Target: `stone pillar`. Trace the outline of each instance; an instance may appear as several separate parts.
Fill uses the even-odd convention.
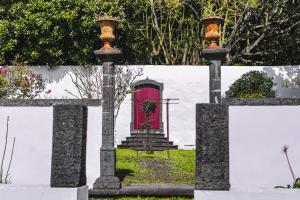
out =
[[[196,111],[196,184],[195,186],[196,190],[230,190],[229,175],[229,139],[228,116],[228,106],[221,104],[197,104]]]
[[[86,153],[87,131],[87,107],[80,105],[56,105],[53,109],[53,130],[52,153],[51,176],[51,187],[80,187],[86,185]]]
[[[93,188],[97,190],[106,189],[120,189],[120,182],[119,178],[115,176],[116,166],[116,151],[114,147],[114,106],[115,84],[115,70],[114,61],[122,52],[114,48],[109,50],[96,50],[95,53],[103,62],[103,88],[102,121],[102,145],[100,151],[100,176],[95,182]]]
[[[210,75],[209,76],[209,82],[210,80],[209,87],[209,95],[210,103],[220,103],[221,101],[221,68],[222,62],[229,51],[228,49],[224,48],[219,48],[211,49],[207,48],[202,50],[202,55],[210,62],[209,71]]]

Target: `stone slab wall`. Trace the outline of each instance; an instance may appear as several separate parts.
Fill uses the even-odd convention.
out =
[[[283,186],[294,183],[292,179],[285,156],[282,152],[283,145],[289,145],[289,155],[292,166],[297,177],[299,177],[300,161],[298,157],[300,149],[300,139],[298,122],[300,117],[300,100],[294,99],[223,99],[223,104],[219,105],[213,104],[197,104],[197,167],[196,190],[224,190],[222,179],[226,179],[225,183],[230,183],[230,190],[243,190],[255,191],[263,189],[271,189],[277,186]],[[229,164],[221,167],[222,161],[227,161]],[[224,144],[229,144],[229,152],[226,146]]]
[[[196,112],[196,144],[197,148],[196,161],[196,189],[203,190],[229,190],[230,187],[229,182],[229,147],[228,124],[228,107],[223,105],[209,104],[198,104]]]
[[[10,116],[9,126],[8,147],[7,149],[10,150],[12,145],[13,137],[16,137],[16,141],[14,155],[10,171],[10,180],[13,185],[36,185],[40,184],[50,186],[51,170],[52,141],[53,121],[53,105],[61,104],[65,103],[69,104],[70,102],[66,100],[42,100],[47,102],[39,102],[37,106],[32,100],[26,103],[18,101],[10,102],[10,104],[4,102],[4,100],[0,100],[0,153],[2,156],[6,127],[6,117]],[[99,155],[101,140],[102,108],[97,104],[86,102],[88,109],[87,138],[87,149],[86,168],[87,184],[91,187],[96,178],[100,176],[100,153]],[[8,163],[8,156],[10,152],[8,151],[4,168],[6,171]],[[80,104],[79,100],[73,100],[73,105]],[[46,105],[40,107],[41,104]]]
[[[87,132],[87,119],[88,115],[86,106],[78,105],[55,105],[53,112],[53,129],[52,152],[51,175],[51,187],[78,187],[86,185],[86,154]]]

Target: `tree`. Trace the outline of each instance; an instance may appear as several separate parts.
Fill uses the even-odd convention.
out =
[[[265,72],[257,71],[250,71],[249,73],[243,74],[241,78],[237,80],[230,86],[228,91],[225,92],[225,97],[228,98],[271,98],[276,96],[276,92],[273,90],[273,86],[275,86],[274,81],[273,83],[273,78],[269,77],[268,76]]]
[[[32,0],[30,1],[18,1],[8,6],[0,6],[0,47],[1,45],[0,55],[3,59],[5,64],[9,64],[14,60],[21,62],[26,62],[30,64],[46,65],[81,64],[89,64],[96,63],[96,59],[93,53],[94,50],[100,48],[100,42],[97,36],[100,32],[96,22],[96,15],[103,15],[121,16],[123,12],[117,0]]]
[[[0,57],[3,63],[10,64],[12,60],[25,61],[30,64],[67,65],[81,65],[97,63],[92,50],[100,48],[100,42],[96,35],[100,34],[96,22],[96,15],[110,15],[124,19],[117,32],[116,46],[122,50],[123,54],[120,63],[131,64],[165,64],[200,65],[204,63],[200,51],[207,46],[202,39],[202,26],[199,21],[203,16],[212,15],[219,15],[225,19],[220,42],[221,46],[229,48],[230,52],[226,60],[227,65],[277,65],[298,64],[300,60],[300,2],[293,0],[276,0],[272,1],[260,0],[136,0],[35,0],[28,1],[24,0],[5,0],[7,3],[0,3]]]
[[[87,65],[80,68],[73,68],[68,74],[77,90],[78,95],[66,89],[65,91],[71,95],[76,98],[85,99],[97,99],[102,100],[103,76],[103,71],[96,66]],[[116,67],[115,72],[115,95],[114,99],[115,109],[115,122],[119,113],[121,105],[125,99],[128,94],[131,93],[130,89],[130,85],[139,77],[143,75],[143,69],[141,68],[136,69],[132,69],[126,66],[125,67]]]
[[[300,61],[300,57],[295,55],[300,51],[299,45],[300,35],[299,36],[300,20],[300,4],[298,1],[282,0],[267,1],[261,0],[256,1],[251,3],[251,1],[246,2],[242,8],[239,7],[238,18],[235,24],[227,34],[227,41],[224,41],[224,45],[231,50],[230,57],[227,61],[228,64],[233,64],[238,63],[254,65],[274,65],[295,64]]]
[[[200,54],[201,50],[199,47],[202,41],[200,35],[200,29],[199,14],[197,10],[198,4],[191,0],[167,0],[163,1],[153,0],[140,0],[129,3],[129,0],[123,0],[124,10],[129,30],[138,32],[136,34],[141,40],[140,44],[144,46],[143,50],[148,52],[147,60],[144,63],[157,64],[165,64],[169,65],[180,64],[197,64],[201,63],[201,59]]]

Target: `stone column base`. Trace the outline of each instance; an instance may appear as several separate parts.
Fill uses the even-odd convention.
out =
[[[114,176],[102,176],[98,178],[93,185],[93,189],[96,190],[110,189],[111,190],[119,190],[121,188],[121,184],[119,178]]]

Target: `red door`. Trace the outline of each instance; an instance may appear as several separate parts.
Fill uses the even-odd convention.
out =
[[[134,128],[137,129],[141,129],[141,125],[145,122],[145,117],[143,111],[142,112],[143,102],[146,100],[152,100],[156,102],[157,102],[156,108],[155,112],[151,115],[152,122],[151,123],[151,129],[159,129],[160,127],[160,92],[159,88],[153,85],[143,85],[138,88],[134,94]]]

